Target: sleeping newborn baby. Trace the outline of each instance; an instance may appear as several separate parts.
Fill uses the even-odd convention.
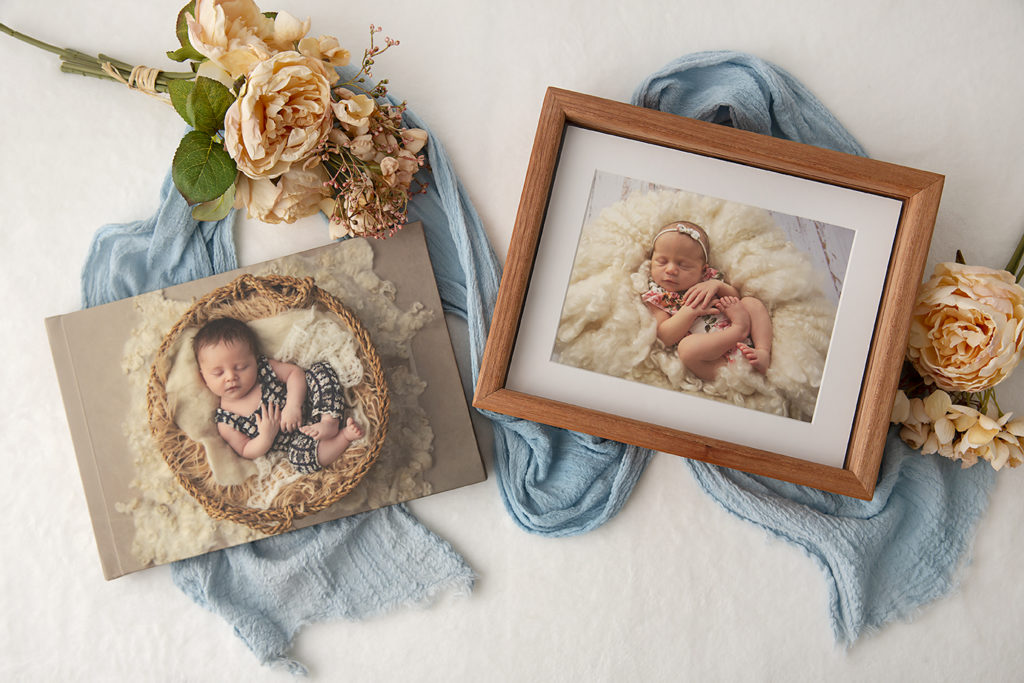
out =
[[[740,297],[737,289],[725,281],[723,275],[708,264],[709,241],[705,230],[693,223],[681,221],[667,225],[657,233],[652,243],[649,289],[640,297],[657,320],[657,337],[667,348],[676,347],[676,353],[687,369],[703,381],[713,381],[719,368],[738,357],[745,359],[757,372],[765,373],[770,365],[773,334],[771,320],[764,304],[755,297]]]
[[[317,362],[306,371],[296,365],[269,358],[259,353],[257,336],[247,324],[234,318],[217,318],[203,326],[193,339],[193,349],[203,382],[221,401],[214,416],[220,434],[236,453],[245,459],[256,459],[275,449],[286,451],[294,469],[302,474],[317,471],[339,459],[352,443],[363,436],[364,430],[350,417],[342,427],[340,420],[344,407],[341,387],[336,373],[328,363]]]

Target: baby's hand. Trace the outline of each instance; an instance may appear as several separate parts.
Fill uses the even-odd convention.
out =
[[[673,316],[685,317],[692,321],[697,317],[720,314],[721,310],[716,299],[712,304],[706,307],[692,307],[682,306]]]
[[[716,304],[710,306],[705,308],[700,309],[696,309],[696,313],[700,316],[717,315],[722,312],[721,308],[718,306],[716,301]]]
[[[716,297],[718,293],[721,282],[717,280],[709,280],[697,284],[689,288],[684,296],[682,301],[683,305],[697,310],[709,308]]]
[[[280,414],[280,422],[281,430],[285,432],[290,432],[294,431],[300,427],[302,423],[302,410],[301,405],[295,405],[291,402],[287,402]]]
[[[281,410],[279,406],[272,402],[261,405],[261,409],[255,416],[256,425],[260,435],[268,434],[274,436],[280,431],[281,425]]]

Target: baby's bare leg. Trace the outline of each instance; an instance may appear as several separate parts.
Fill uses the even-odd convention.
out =
[[[744,343],[737,344],[742,354],[758,372],[765,373],[770,365],[773,334],[771,320],[766,308],[759,299],[752,297],[745,297],[739,302],[749,314],[751,322],[750,335],[753,347],[748,346]]]
[[[695,358],[687,358],[681,351],[678,355],[687,369],[704,382],[713,382],[717,374],[717,370],[726,363],[725,358],[721,355],[712,360],[703,360]]]
[[[317,460],[321,466],[325,467],[338,460],[346,451],[352,443],[362,437],[365,432],[352,418],[348,418],[345,427],[329,438],[318,440]]]
[[[678,343],[677,354],[684,365],[703,381],[713,381],[718,368],[725,363],[723,355],[734,348],[750,334],[751,319],[749,314],[736,297],[722,297],[716,305],[731,322],[729,327],[704,334],[692,334],[685,337]]]

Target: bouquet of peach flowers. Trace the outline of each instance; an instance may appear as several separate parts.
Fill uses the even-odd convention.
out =
[[[404,104],[392,105],[387,98],[386,79],[372,86],[368,83],[375,57],[399,42],[386,37],[384,47],[373,44],[379,28],[370,26],[370,41],[357,74],[343,82],[335,68],[348,65],[351,56],[333,36],[309,37],[310,19],[301,21],[284,12],[263,13],[252,0],[192,0],[178,14],[176,32],[180,47],[167,56],[190,67],[188,71],[170,72],[134,66],[100,55],[96,57],[48,45],[0,25],[1,31],[61,56],[63,71],[116,80],[169,101],[191,129],[184,135],[172,160],[172,180],[199,220],[219,220],[233,207],[246,209],[250,217],[269,223],[288,223],[321,211],[330,218],[332,239],[348,235],[387,237],[405,223],[408,199],[415,192],[413,175],[425,162],[420,152],[428,140],[425,130],[403,127]]]
[[[1012,419],[1013,413],[1004,413],[996,400],[995,386],[1007,378],[1024,356],[1024,289],[1018,284],[1024,275],[1021,263],[1024,246],[1023,236],[1005,270],[966,265],[959,251],[957,262],[938,264],[932,277],[923,284],[913,311],[905,367],[893,408],[892,421],[901,425],[900,437],[923,454],[936,453],[962,463],[965,468],[985,459],[996,471],[1005,466],[1015,467],[1024,462],[1024,418]]]

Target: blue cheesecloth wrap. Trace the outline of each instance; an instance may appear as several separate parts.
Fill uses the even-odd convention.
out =
[[[836,639],[850,643],[861,633],[903,616],[949,590],[995,478],[986,467],[961,472],[953,462],[918,456],[891,434],[875,499],[864,502],[686,460],[701,486],[726,509],[797,545],[820,563],[828,582]],[[304,667],[286,656],[293,636],[306,623],[334,618],[358,619],[424,600],[444,588],[471,588],[472,572],[446,542],[426,530],[400,505],[174,563],[174,580],[194,601],[223,616],[260,659],[302,674]],[[551,536],[575,535],[598,527],[621,508],[651,455],[650,451],[491,413],[495,436],[494,470],[505,506],[516,523],[530,532]],[[779,68],[736,52],[707,52],[684,57],[649,77],[633,95],[636,104],[861,155],[864,150],[804,87]],[[161,209],[149,220],[100,228],[83,270],[83,301],[88,306],[231,269],[236,265],[229,218],[215,223],[196,223],[168,178],[163,185]],[[468,322],[474,382],[495,301],[500,270],[480,222],[440,143],[430,134],[426,153],[430,164],[428,192],[412,199],[409,220],[422,220],[443,306]],[[411,110],[405,111],[409,126],[428,128]]]
[[[987,507],[996,473],[984,464],[964,471],[956,463],[940,457],[923,457],[901,441],[893,428],[888,435],[880,477],[872,501],[863,501],[685,459],[701,487],[728,511],[803,549],[822,569],[828,585],[831,618],[836,641],[846,644],[890,621],[910,617],[922,605],[944,595],[955,586],[962,558],[968,554],[975,526]],[[861,146],[802,84],[778,67],[743,53],[715,51],[691,54],[674,61],[644,80],[633,94],[632,104],[862,156],[867,156]]]

